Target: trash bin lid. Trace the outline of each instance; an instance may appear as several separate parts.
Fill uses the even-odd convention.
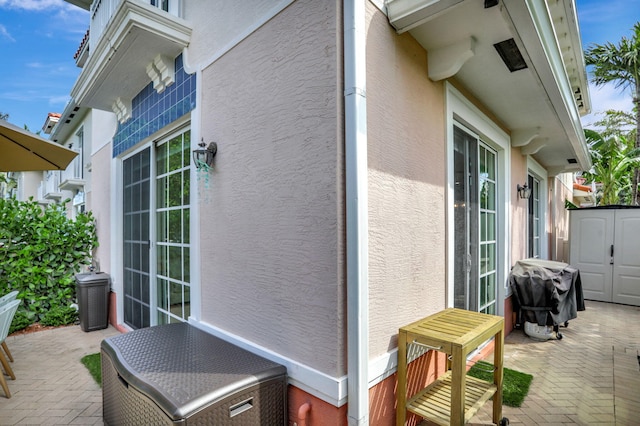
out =
[[[75,274],[76,282],[79,285],[85,285],[110,283],[110,278],[109,274],[102,272],[91,272],[87,273]]]

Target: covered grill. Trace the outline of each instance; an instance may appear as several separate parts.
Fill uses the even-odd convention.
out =
[[[568,325],[568,321],[577,317],[577,312],[585,309],[580,276],[578,270],[565,263],[536,259],[525,259],[516,262],[509,276],[509,283],[513,295],[514,309],[517,315],[516,325],[524,325],[525,331],[529,336],[544,339],[555,337],[559,339],[563,336],[558,331],[558,325]],[[551,328],[556,335],[551,337],[550,333]]]

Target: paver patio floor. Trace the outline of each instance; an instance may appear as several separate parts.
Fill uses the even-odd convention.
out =
[[[521,408],[504,407],[503,412],[512,425],[560,425],[567,424],[590,425],[640,425],[640,367],[638,361],[640,346],[640,307],[586,301],[587,311],[578,312],[578,318],[571,321],[568,328],[560,328],[565,337],[559,341],[551,340],[543,342],[532,340],[520,330],[514,330],[505,340],[505,366],[535,375],[530,391]],[[7,343],[16,360],[12,365],[17,380],[7,380],[13,396],[8,400],[0,390],[0,425],[61,425],[74,424],[87,425],[102,424],[102,407],[101,390],[80,362],[83,355],[98,352],[102,339],[119,333],[113,328],[84,333],[78,325],[9,337]],[[470,424],[491,424],[491,403],[487,403]]]

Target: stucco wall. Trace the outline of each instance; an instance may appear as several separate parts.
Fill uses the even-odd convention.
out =
[[[511,267],[517,261],[522,259],[528,257],[528,200],[519,198],[517,192],[517,185],[523,185],[527,183],[528,177],[527,162],[526,157],[521,154],[520,148],[511,148],[511,175],[509,180],[507,181],[508,189],[511,193]]]
[[[341,9],[338,2],[303,0],[294,3],[202,72],[201,133],[206,141],[218,142],[218,154],[208,181],[200,179],[200,194],[202,320],[294,360],[336,377],[345,373],[344,332],[344,254],[341,248],[343,237],[343,157],[341,39]]]
[[[367,102],[369,185],[369,279],[370,357],[374,358],[396,347],[399,327],[445,308],[446,291],[445,226],[445,181],[446,177],[444,88],[442,83],[433,83],[428,79],[426,51],[408,34],[398,35],[389,24],[387,18],[376,8],[368,4],[367,54]]]
[[[92,177],[92,190],[87,194],[86,205],[87,209],[92,211],[97,225],[97,231],[99,246],[95,253],[95,258],[101,271],[112,274],[110,258],[111,242],[111,223],[112,219],[111,214],[111,145],[109,144],[94,153],[91,159],[92,167],[91,173]]]
[[[572,192],[572,188],[568,187],[561,179],[561,175],[550,179],[556,199],[556,203],[553,207],[552,214],[552,218],[554,222],[553,232],[551,240],[552,250],[552,260],[567,262],[569,261],[568,243],[569,233],[569,211],[564,206],[565,199],[572,200],[573,196]]]
[[[185,61],[186,66],[194,66],[198,63],[208,62],[217,57],[248,34],[257,25],[262,24],[265,20],[270,18],[282,8],[293,2],[293,0],[242,0],[242,7],[238,7],[238,3],[221,0],[208,0],[195,2],[182,2],[184,6],[184,18],[191,23],[192,27],[198,29],[192,33]]]

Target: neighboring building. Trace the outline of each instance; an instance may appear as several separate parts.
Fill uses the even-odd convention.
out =
[[[591,168],[580,119],[591,108],[574,1],[514,0],[505,1],[361,0],[330,1],[296,0],[227,2],[131,0],[109,1],[67,0],[91,12],[90,30],[75,56],[83,69],[71,92],[72,101],[52,133],[59,142],[77,141],[80,128],[84,146],[90,145],[91,188],[84,191],[86,206],[96,214],[100,241],[96,260],[113,279],[113,323],[124,330],[183,320],[288,367],[290,422],[297,422],[300,404],[312,402],[307,420],[315,424],[393,424],[397,334],[401,326],[450,306],[504,315],[511,330],[512,306],[506,283],[511,265],[526,256],[564,260],[568,216],[563,203],[574,191],[563,174]],[[218,152],[212,167],[197,170],[191,158],[199,142],[217,142]],[[531,197],[519,199],[517,187],[527,184]],[[426,372],[439,367],[424,356]]]

